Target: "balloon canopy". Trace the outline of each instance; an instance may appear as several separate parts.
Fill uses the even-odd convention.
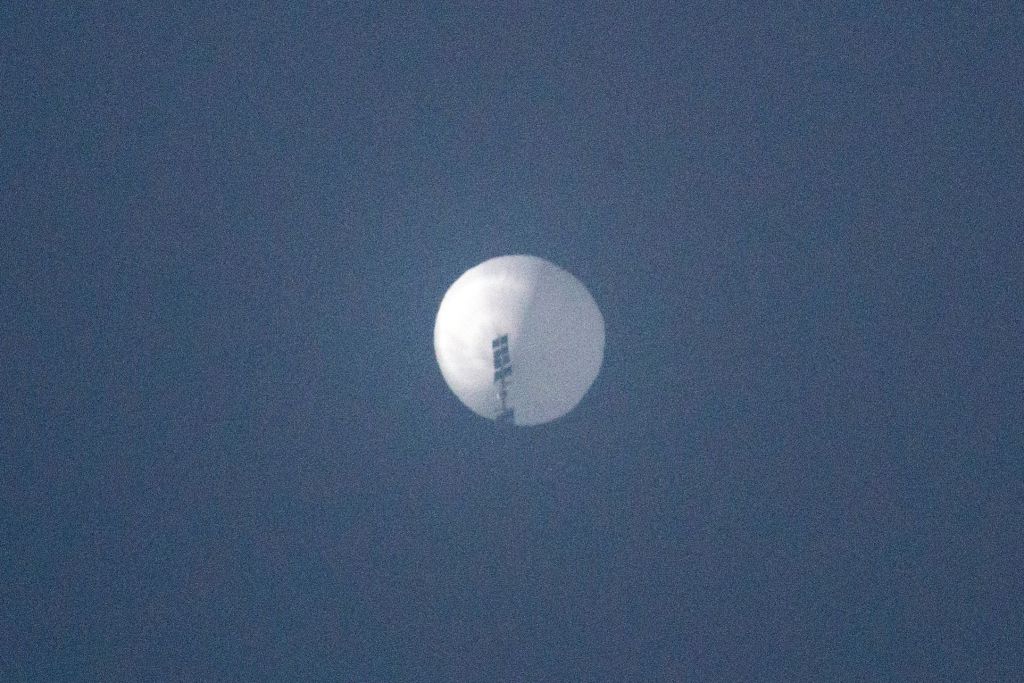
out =
[[[570,273],[541,258],[524,255],[495,257],[465,272],[452,285],[443,298],[436,319],[434,334],[435,355],[447,385],[466,406],[481,416],[522,425],[537,425],[559,418],[574,408],[582,399],[598,374],[603,358],[605,332],[603,316],[585,286]]]

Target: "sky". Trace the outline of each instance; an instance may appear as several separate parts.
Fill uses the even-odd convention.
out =
[[[175,7],[108,4],[13,3],[0,12],[0,583],[0,678],[7,680],[647,680],[1010,680],[1024,672],[1024,419],[1024,248],[1024,14],[1017,3],[841,3],[837,6],[731,3],[394,3],[170,3]],[[588,286],[607,323],[604,367],[576,410],[549,425],[503,431],[463,407],[445,385],[432,354],[433,319],[445,290],[463,271],[495,255],[531,253],[564,267]]]

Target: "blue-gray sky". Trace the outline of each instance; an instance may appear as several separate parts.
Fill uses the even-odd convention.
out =
[[[0,19],[0,228],[0,579],[0,676],[6,680],[311,679],[350,680],[993,680],[1021,675],[1024,499],[1022,220],[1024,213],[1024,16],[1016,3],[808,6],[711,3],[711,7],[463,3],[381,10],[376,3],[177,5],[148,10],[127,2],[80,8],[14,2]],[[606,364],[586,399],[562,421],[505,435],[461,406],[444,384],[432,355],[432,322],[443,292],[467,267],[502,253],[533,253],[565,267],[589,286],[607,321]]]

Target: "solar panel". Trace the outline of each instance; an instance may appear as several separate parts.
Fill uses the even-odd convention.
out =
[[[508,347],[508,334],[497,337],[492,341],[493,361],[495,369],[499,370],[507,366],[511,365],[511,359]]]
[[[498,386],[498,397],[500,401],[500,407],[497,419],[500,423],[514,424],[514,410],[507,404],[508,390],[508,379],[512,372],[511,358],[508,346],[508,335],[504,334],[492,340],[493,361],[495,370],[494,381]]]

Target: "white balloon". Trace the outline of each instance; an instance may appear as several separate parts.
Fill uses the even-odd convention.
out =
[[[605,334],[603,317],[585,286],[571,274],[544,259],[525,255],[495,257],[468,270],[453,283],[443,298],[436,319],[434,333],[435,354],[446,383],[464,405],[483,417],[498,419],[502,412],[501,384],[505,383],[505,405],[513,411],[515,425],[535,425],[554,420],[569,412],[581,401],[596,377],[602,364]],[[504,335],[508,335],[508,356],[499,357],[501,349],[492,345]],[[511,373],[504,379],[496,379],[496,366],[506,365],[511,360]]]

